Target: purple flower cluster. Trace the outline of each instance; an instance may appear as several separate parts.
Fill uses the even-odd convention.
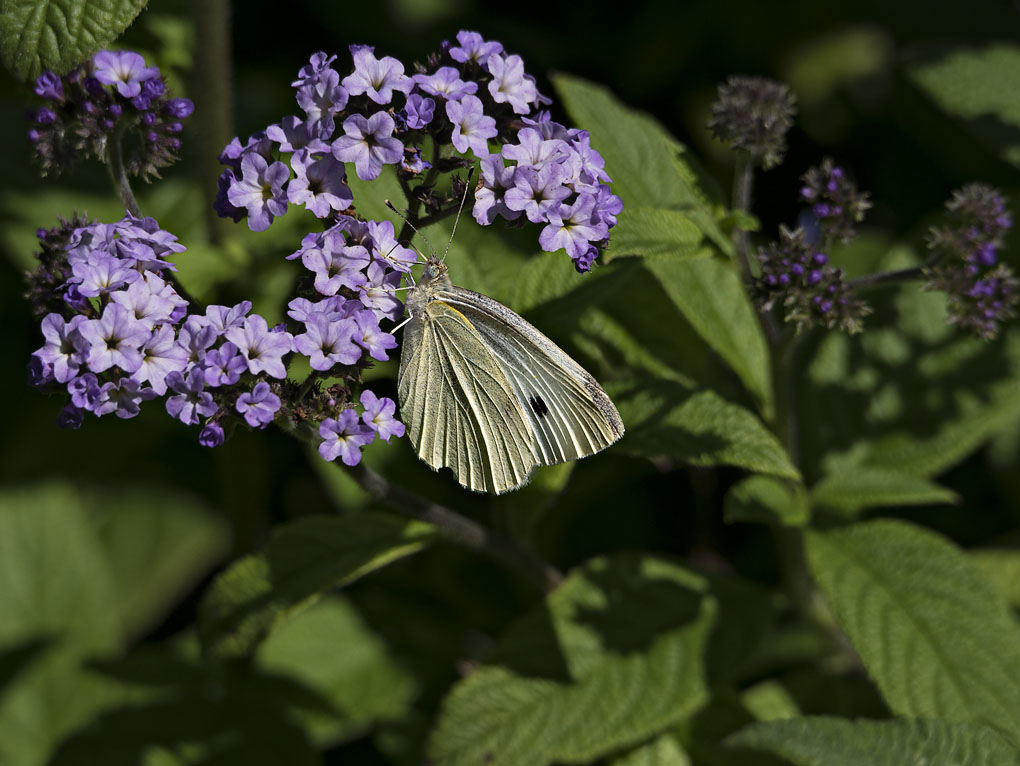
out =
[[[526,74],[520,56],[507,54],[499,42],[485,41],[477,32],[461,31],[454,46],[446,42],[421,70],[409,75],[400,61],[388,56],[378,57],[371,46],[350,46],[354,69],[344,77],[332,66],[337,57],[317,52],[293,82],[301,115],[289,116],[242,142],[236,138],[219,157],[227,169],[220,177],[216,209],[221,216],[247,220],[252,231],[263,231],[292,204],[302,205],[331,224],[342,220],[354,201],[346,176],[351,171],[363,182],[376,179],[392,165],[410,200],[420,201],[431,216],[457,202],[436,193],[438,175],[481,162],[481,178],[475,197],[474,218],[485,226],[500,216],[542,224],[539,242],[546,251],[566,250],[580,271],[586,271],[607,243],[609,232],[623,206],[619,198],[611,193],[602,157],[591,147],[589,134],[551,121],[539,108],[549,101],[538,92],[534,78]],[[432,148],[431,160],[421,156],[425,147]]]
[[[176,161],[181,142],[182,121],[193,112],[193,102],[184,98],[171,98],[158,68],[146,66],[143,58],[135,52],[103,50],[95,54],[89,62],[62,77],[47,71],[36,80],[35,92],[45,103],[30,115],[32,126],[28,134],[44,174],[68,168],[80,155],[105,160],[109,140],[125,131],[133,134],[132,148],[125,161],[125,169],[130,174],[150,178],[159,176],[159,171]]]
[[[853,181],[848,178],[846,173],[829,158],[825,158],[820,166],[809,169],[802,178],[805,184],[800,191],[800,198],[811,205],[811,212],[819,225],[825,241],[837,241],[848,243],[856,234],[856,224],[863,221],[866,211],[871,207],[867,193],[859,192]]]
[[[946,207],[949,219],[946,224],[932,228],[928,244],[939,264],[931,268],[926,289],[947,292],[950,321],[983,339],[994,338],[1004,320],[1015,315],[1020,293],[1018,281],[1009,266],[998,263],[998,253],[1013,222],[1004,197],[998,190],[984,184],[972,183],[954,192]],[[950,263],[941,262],[947,257],[952,259]]]
[[[745,153],[766,170],[781,163],[786,150],[786,135],[792,124],[796,99],[786,85],[764,77],[739,75],[728,78],[727,82],[719,86],[717,98],[711,108],[712,116],[708,124],[716,138],[727,143],[736,151]]]
[[[395,403],[364,391],[361,414],[351,408],[349,389],[341,384],[322,391],[287,381],[287,361],[294,351],[307,357],[315,375],[358,380],[366,356],[383,361],[397,341],[379,328],[379,318],[396,316],[402,306],[393,298],[391,284],[414,254],[395,246],[391,224],[345,220],[317,237],[308,237],[298,254],[315,277],[316,303],[299,297],[290,303],[290,315],[305,331],[291,334],[284,325],[272,327],[245,301],[232,307],[215,305],[192,314],[167,275],[177,268],[166,257],[186,249],[152,219],[127,216],[121,222],[75,227],[66,238],[64,272],[70,275],[56,289],[60,301],[42,319],[43,346],[31,355],[29,381],[42,389],[63,393],[68,400],[57,421],[63,427],[79,428],[86,412],[128,418],[138,415],[142,402],[164,396],[167,413],[184,424],[201,426],[199,441],[206,446],[218,446],[239,421],[261,430],[282,415],[294,423],[315,418],[328,430],[327,423],[343,423],[344,442],[328,460],[340,455],[349,464],[357,463],[352,444],[362,448],[378,435],[385,439],[402,435],[405,427],[393,418]],[[44,242],[55,235],[43,231]],[[329,280],[342,273],[340,283]]]
[[[818,325],[830,328],[837,327],[852,333],[861,330],[861,321],[871,310],[849,287],[845,281],[843,271],[832,266],[826,254],[818,251],[807,239],[802,228],[791,231],[781,226],[779,241],[761,249],[758,254],[761,273],[752,284],[753,295],[764,310],[771,310],[774,305],[781,303],[784,307],[784,320],[795,324],[798,331]]]

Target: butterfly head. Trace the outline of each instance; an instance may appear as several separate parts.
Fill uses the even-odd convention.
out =
[[[424,270],[418,284],[433,284],[439,282],[449,282],[448,271],[447,265],[434,255],[427,260]]]

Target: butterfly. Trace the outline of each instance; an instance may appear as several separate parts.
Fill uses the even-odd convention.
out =
[[[505,306],[484,295],[452,284],[446,264],[434,255],[427,260],[422,277],[409,292],[405,306],[409,314],[403,336],[398,381],[401,416],[418,456],[434,469],[450,467],[460,485],[474,491],[500,494],[523,486],[536,466],[551,465],[592,455],[615,443],[625,431],[617,409],[595,379],[567,354],[531,324]]]

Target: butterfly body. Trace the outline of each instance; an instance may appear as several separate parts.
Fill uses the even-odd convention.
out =
[[[445,265],[434,257],[428,260],[423,276],[409,293],[406,306],[411,317],[404,331],[398,385],[401,411],[411,442],[421,458],[433,468],[450,467],[461,485],[478,492],[503,493],[525,484],[533,468],[585,457],[605,448],[622,436],[624,428],[616,409],[594,378],[542,333],[505,306],[484,295],[452,284]]]

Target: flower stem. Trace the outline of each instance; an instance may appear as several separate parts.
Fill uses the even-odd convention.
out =
[[[484,554],[517,574],[543,591],[548,592],[557,586],[563,579],[562,574],[530,549],[523,546],[511,538],[499,535],[474,521],[440,505],[431,502],[397,485],[391,483],[378,473],[360,463],[349,471],[351,475],[365,491],[377,499],[403,514],[434,525],[446,539]]]
[[[121,138],[121,132],[117,131],[111,137],[107,147],[106,158],[111,180],[128,213],[137,218],[142,217],[139,205],[135,197],[124,165]]]
[[[735,162],[732,203],[732,209],[749,214],[752,200],[754,173],[754,166],[751,155],[744,151],[737,151]],[[748,232],[738,228],[733,234],[738,266],[740,270],[741,277],[745,285],[750,285],[753,277],[750,265],[750,240]]]

